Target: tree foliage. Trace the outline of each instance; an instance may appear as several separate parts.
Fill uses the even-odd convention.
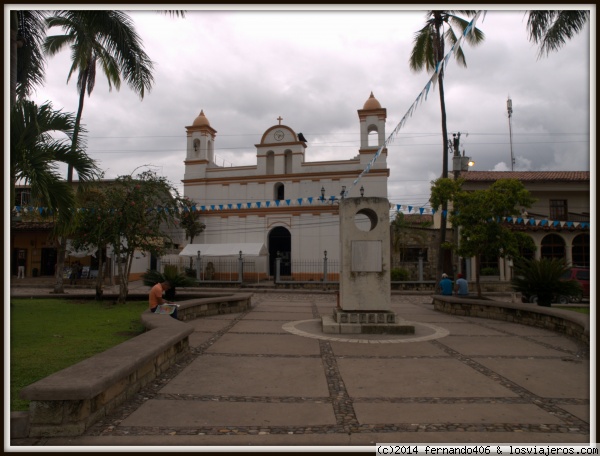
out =
[[[452,225],[460,232],[458,245],[453,246],[457,254],[465,258],[474,257],[476,261],[476,269],[475,274],[478,294],[481,295],[479,279],[480,271],[480,257],[484,255],[515,259],[520,257],[520,251],[524,248],[535,250],[534,244],[530,237],[523,233],[514,231],[503,221],[503,217],[516,216],[520,213],[520,209],[530,207],[534,200],[521,182],[515,179],[502,179],[498,180],[485,190],[467,191],[462,190],[463,179],[439,179],[433,183],[432,190],[431,204],[434,209],[438,208],[445,197],[454,204],[449,216]]]
[[[110,246],[116,262],[120,288],[118,302],[125,302],[128,291],[128,280],[135,253],[162,255],[165,251],[166,247],[171,241],[167,233],[167,229],[174,226],[178,218],[177,191],[167,180],[151,171],[145,171],[135,177],[129,175],[121,176],[113,181],[105,181],[97,186],[79,215],[76,236],[78,246]]]
[[[65,34],[47,36],[44,45],[44,50],[49,56],[53,56],[68,46],[71,51],[72,64],[67,77],[67,83],[73,74],[77,73],[77,89],[79,93],[79,102],[75,124],[74,143],[77,139],[83,110],[85,94],[91,95],[95,86],[97,67],[106,75],[110,91],[114,87],[119,90],[123,79],[142,100],[145,93],[151,89],[153,82],[153,63],[143,49],[142,43],[134,28],[131,18],[125,13],[118,11],[82,10],[61,10],[46,18],[47,28],[59,27]],[[67,180],[72,181],[73,168],[69,166]]]
[[[582,30],[585,25],[589,20],[590,12],[578,10],[533,10],[526,13],[528,17],[527,24],[527,31],[529,36],[529,40],[539,45],[538,59],[560,49],[567,41],[571,39]]]

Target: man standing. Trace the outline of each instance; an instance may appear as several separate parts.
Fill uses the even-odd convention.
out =
[[[19,252],[19,255],[17,261],[18,269],[18,273],[17,278],[19,278],[24,279],[25,269],[25,258],[21,252]]]
[[[438,290],[440,291],[442,295],[451,296],[452,296],[453,286],[453,284],[446,273],[442,273],[442,278],[438,285]]]
[[[469,292],[468,291],[468,283],[466,279],[464,279],[463,275],[459,273],[457,276],[457,279],[455,285],[455,292],[457,296],[468,296]]]
[[[172,287],[169,281],[165,281],[156,284],[152,287],[149,293],[149,306],[150,310],[154,313],[159,305],[166,303],[167,304],[172,304],[172,303],[163,299],[163,293]],[[171,316],[177,320],[177,309],[175,308]]]

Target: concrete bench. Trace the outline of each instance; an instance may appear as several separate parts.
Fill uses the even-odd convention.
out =
[[[24,388],[19,396],[30,401],[29,412],[16,412],[11,415],[11,438],[66,436],[81,435],[92,425],[142,389],[146,385],[170,367],[189,351],[189,336],[194,329],[184,322],[203,316],[244,311],[250,307],[252,293],[205,297],[180,302],[177,320],[168,315],[158,315],[146,310],[141,316],[141,321],[148,331],[138,336],[49,376]]]
[[[588,316],[570,310],[558,309],[531,304],[515,303],[478,299],[473,297],[463,298],[451,296],[433,295],[433,301],[434,309],[448,314],[470,316],[513,322],[547,329],[567,335],[583,343],[589,347],[590,330]]]

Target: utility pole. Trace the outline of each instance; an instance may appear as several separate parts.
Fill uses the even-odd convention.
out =
[[[509,120],[509,138],[510,142],[511,164],[511,171],[514,171],[514,165],[515,161],[513,153],[512,129],[511,121],[513,109],[512,111],[512,101],[509,96],[507,100],[508,122]]]
[[[460,153],[459,149],[460,139],[461,133],[459,132],[457,133],[453,133],[453,145],[454,155],[453,155],[455,159],[452,163],[456,163],[456,157],[460,158]],[[453,169],[455,179],[458,179],[460,174],[460,167],[458,170],[456,166],[454,166],[454,171]]]

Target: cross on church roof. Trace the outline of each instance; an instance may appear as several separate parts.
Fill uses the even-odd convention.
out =
[[[280,116],[276,119],[279,121],[279,125],[281,125],[281,121],[284,119]]]

